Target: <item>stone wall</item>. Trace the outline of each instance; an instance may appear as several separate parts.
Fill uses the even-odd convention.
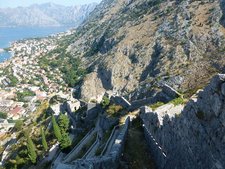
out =
[[[123,107],[127,109],[129,109],[129,108],[131,105],[128,100],[127,101],[124,97],[120,96],[113,96],[112,95],[111,100],[117,104],[122,106]]]
[[[150,150],[154,156],[157,165],[159,169],[175,169],[173,168],[181,169],[207,169],[205,168],[223,169],[225,165],[225,108],[225,75],[220,74],[214,77],[211,82],[203,91],[199,92],[197,98],[189,101],[180,114],[174,114],[174,116],[169,116],[166,110],[161,124],[159,118],[163,114],[158,114],[156,109],[154,112],[148,109],[142,109],[142,119],[145,126],[145,135],[149,145]],[[163,157],[163,153],[166,155]]]
[[[104,130],[104,131],[107,130],[108,130],[112,127],[118,124],[119,122],[120,121],[116,118],[110,118],[109,120],[109,117],[108,119],[106,115],[99,115],[99,123],[98,123],[100,128]]]
[[[63,162],[68,163],[66,162],[70,162],[75,159],[77,155],[81,150],[85,144],[89,141],[96,132],[93,128],[92,130],[89,131],[86,135],[73,149],[64,159]]]
[[[115,143],[112,147],[112,149],[108,156],[103,156],[95,157],[88,159],[82,159],[75,161],[71,164],[68,164],[62,163],[57,166],[57,169],[85,169],[89,168],[94,169],[117,169],[119,166],[119,160],[124,147],[125,141],[128,132],[129,122],[130,124],[130,119],[128,116],[125,123],[116,140],[115,139]]]
[[[162,90],[155,95],[156,96],[148,97],[143,99],[137,100],[131,102],[131,107],[130,105],[129,110],[131,110],[131,111],[141,107],[147,105],[153,104],[157,102],[163,102],[165,103],[170,101],[180,96],[180,94],[174,89],[168,85],[166,84],[162,84],[164,85],[161,85]]]
[[[66,107],[67,111],[69,111],[71,113],[79,109],[81,104],[80,105],[80,101],[76,100],[77,101],[67,101],[66,103]]]
[[[88,105],[86,113],[86,117],[85,122],[86,120],[89,124],[90,121],[96,120],[95,119],[98,115],[99,112],[100,114],[101,110],[100,106],[95,103],[88,103],[87,107]]]
[[[151,132],[150,132],[146,126],[143,126],[144,130],[145,137],[148,145],[150,149],[155,160],[155,161],[159,162],[157,164],[158,168],[164,168],[164,167],[166,163],[167,157],[165,153],[162,148],[153,136]]]
[[[102,157],[104,155],[111,140],[112,139],[115,132],[115,131],[119,126],[118,125],[114,127],[107,142],[106,143],[106,144],[101,154]]]
[[[166,95],[172,98],[175,98],[180,96],[180,94],[174,89],[168,85],[167,84],[163,84],[162,88],[162,92],[166,94],[168,94]]]
[[[167,154],[162,146],[157,139],[154,134],[157,127],[160,123],[159,116],[158,112],[153,112],[152,109],[146,106],[145,106],[140,109],[142,113],[141,116],[142,119],[144,132],[145,138],[149,147],[149,151],[150,150],[153,157],[156,162],[157,168],[161,169],[165,168],[165,166],[167,162],[168,157]]]
[[[131,107],[130,105],[129,110],[134,110],[145,105],[152,104],[158,101],[157,100],[156,98],[149,97],[151,98],[147,98],[133,101],[132,103],[131,101]]]

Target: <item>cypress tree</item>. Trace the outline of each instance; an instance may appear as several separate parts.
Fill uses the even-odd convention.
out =
[[[64,131],[62,134],[62,140],[60,142],[61,149],[65,149],[71,146],[72,142],[70,137],[69,134]]]
[[[59,120],[59,125],[61,132],[61,133],[65,131],[65,132],[68,131],[69,127],[69,121],[70,123],[68,116],[64,114],[60,113]]]
[[[48,147],[45,135],[43,128],[41,127],[42,143],[42,144],[44,148],[45,151],[49,150],[48,149]]]
[[[70,145],[71,147],[72,142],[70,136],[69,138],[69,133],[67,132],[69,128],[69,121],[70,123],[68,116],[64,114],[61,113],[59,117],[59,122],[58,120],[60,129],[62,136],[62,140],[61,138],[60,145],[62,150],[68,148]]]
[[[28,155],[32,163],[35,164],[36,163],[37,155],[35,150],[35,146],[31,138],[28,136],[27,139],[27,145]]]
[[[59,126],[58,125],[54,116],[53,114],[52,117],[52,122],[54,133],[54,134],[59,142],[61,141],[62,137]]]

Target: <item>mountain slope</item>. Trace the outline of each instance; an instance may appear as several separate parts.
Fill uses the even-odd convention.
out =
[[[213,1],[188,1],[146,0],[105,0],[93,11],[90,18],[79,28],[74,36],[73,42],[68,49],[75,57],[79,57],[83,60],[84,66],[88,68],[89,72],[80,88],[80,97],[87,99],[101,97],[105,91],[110,91],[122,93],[124,95],[129,95],[133,98],[138,98],[145,97],[144,93],[148,93],[152,86],[162,82],[166,82],[185,93],[190,94],[198,88],[204,85],[215,73],[223,70],[224,62],[223,58],[224,52],[224,15],[223,11],[224,5],[224,1],[215,0]]]
[[[84,20],[95,7],[96,3],[78,6],[64,6],[50,3],[46,3],[46,4],[37,5],[33,5],[28,7],[8,8],[0,8],[0,26],[65,26],[63,25],[77,26],[83,22]]]

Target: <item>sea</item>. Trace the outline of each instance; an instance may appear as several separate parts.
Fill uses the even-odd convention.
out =
[[[63,27],[0,27],[0,50],[3,49],[4,48],[8,48],[12,42],[19,40],[30,38],[44,37],[61,32],[63,32],[68,30],[72,27],[61,26]],[[5,51],[2,52],[0,51],[0,63],[3,62],[11,57],[12,57],[12,53]]]

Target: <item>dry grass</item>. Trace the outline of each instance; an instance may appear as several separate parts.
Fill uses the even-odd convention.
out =
[[[209,17],[210,15],[209,10],[214,8],[213,3],[209,4],[211,3],[205,3],[207,4],[199,5],[197,9],[195,8],[191,8],[190,10],[194,16],[192,20],[193,20],[192,29],[194,34],[200,34],[204,33],[204,35],[208,35],[209,37],[210,25],[207,25],[208,19],[209,21]]]
[[[128,163],[129,168],[136,169],[155,169],[155,166],[152,158],[149,152],[144,136],[143,129],[142,130],[140,119],[135,119],[132,123],[131,127],[129,130],[127,141],[125,145],[125,148],[123,158],[122,156],[124,162]],[[122,167],[124,166],[120,166],[120,169],[124,168]]]

